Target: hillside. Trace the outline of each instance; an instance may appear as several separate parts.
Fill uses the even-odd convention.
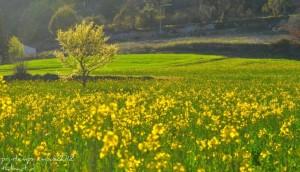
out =
[[[246,19],[253,19],[259,17],[288,15],[294,13],[296,9],[295,2],[290,0],[280,1],[278,5],[277,3],[269,0],[254,0],[250,1],[246,0],[218,0],[214,1],[208,0],[144,0],[83,0],[43,0],[39,1],[33,0],[11,0],[9,1],[0,1],[0,30],[4,29],[7,35],[15,35],[21,38],[24,43],[34,46],[46,42],[52,45],[57,30],[61,29],[65,29],[83,20],[93,21],[98,24],[104,25],[108,33],[128,33],[132,31],[146,31],[161,32],[177,26],[184,26],[195,23],[202,25],[209,28],[206,24],[213,23],[230,23],[235,20]]]

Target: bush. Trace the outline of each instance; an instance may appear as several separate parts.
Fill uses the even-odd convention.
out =
[[[26,67],[24,63],[21,63],[17,64],[14,68],[14,77],[15,75],[17,79],[24,79],[28,77],[27,67]]]
[[[14,36],[12,37],[11,37],[8,43],[8,53],[11,61],[14,62],[22,62],[24,57],[25,52],[23,43],[19,40],[20,39]]]
[[[42,76],[43,80],[48,81],[52,81],[59,80],[60,79],[58,75],[54,74],[46,74]]]
[[[15,73],[14,75],[9,75],[4,77],[4,79],[7,81],[20,80],[24,80],[41,81],[56,81],[60,79],[60,77],[58,75],[54,74],[37,75],[32,75],[28,73],[18,73],[20,74]]]

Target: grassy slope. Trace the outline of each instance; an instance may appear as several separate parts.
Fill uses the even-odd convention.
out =
[[[188,54],[133,54],[131,55],[120,55],[115,58],[114,62],[94,72],[95,75],[143,75],[166,76],[174,76],[212,78],[225,78],[225,79],[238,77],[241,79],[263,77],[283,77],[288,79],[290,77],[296,78],[300,77],[300,61],[277,59],[253,59],[229,58],[222,56],[215,56]],[[71,72],[71,70],[63,67],[57,59],[46,59],[42,60],[35,60],[26,62],[30,73],[35,74],[43,74],[47,73],[64,74]],[[11,74],[13,66],[11,65],[0,66],[0,74],[3,75]]]

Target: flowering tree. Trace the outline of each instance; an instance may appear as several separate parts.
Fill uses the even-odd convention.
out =
[[[58,31],[57,38],[61,47],[62,47],[62,51],[56,53],[58,57],[67,67],[74,69],[74,73],[81,76],[82,85],[85,87],[89,76],[91,72],[111,62],[118,49],[116,45],[112,45],[107,43],[108,39],[105,35],[103,30],[103,26],[94,25],[92,22],[88,23],[84,21],[82,23],[75,26],[71,28],[66,31]]]

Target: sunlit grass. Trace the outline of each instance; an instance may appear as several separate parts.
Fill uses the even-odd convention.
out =
[[[300,61],[280,59],[253,59],[233,58],[229,58],[225,56],[188,54],[133,54],[129,55],[117,55],[112,63],[94,72],[93,75],[142,75],[165,76],[181,76],[190,78],[203,77],[209,78],[220,77],[230,78],[233,77],[245,77],[243,78],[252,77],[288,77],[293,76],[298,77],[300,73]],[[69,74],[72,70],[63,67],[59,60],[54,58],[55,59],[34,60],[26,62],[28,70],[31,74],[43,74],[47,73],[58,74]],[[5,75],[12,74],[13,65],[2,65],[0,68],[0,74]]]

